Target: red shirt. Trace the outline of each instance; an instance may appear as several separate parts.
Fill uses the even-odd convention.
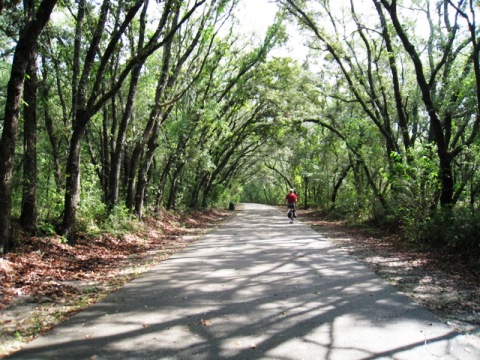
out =
[[[288,203],[294,203],[296,202],[298,198],[296,194],[292,193],[288,193],[290,194],[287,194],[285,198]]]

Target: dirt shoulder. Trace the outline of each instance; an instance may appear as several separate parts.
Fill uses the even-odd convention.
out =
[[[465,266],[462,260],[442,253],[413,250],[411,246],[404,245],[394,236],[384,236],[380,237],[372,236],[362,229],[344,225],[340,222],[326,221],[313,211],[299,210],[299,216],[303,222],[327,237],[339,247],[370,267],[374,272],[380,275],[416,302],[432,311],[436,316],[459,332],[465,334],[476,334],[480,339],[480,274]]]

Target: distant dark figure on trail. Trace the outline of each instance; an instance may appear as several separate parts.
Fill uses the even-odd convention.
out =
[[[295,194],[294,189],[290,189],[289,193],[286,195],[285,200],[288,210],[288,211],[287,215],[290,220],[290,223],[294,223],[293,222],[296,217],[296,205],[298,198],[299,197]]]

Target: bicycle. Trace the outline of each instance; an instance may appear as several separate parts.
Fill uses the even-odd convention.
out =
[[[288,204],[288,209],[287,216],[290,220],[290,223],[293,223],[295,218],[296,218],[296,211],[295,204]]]

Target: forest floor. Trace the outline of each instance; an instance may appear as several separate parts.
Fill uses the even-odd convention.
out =
[[[30,238],[14,252],[0,258],[0,357],[4,357],[35,337],[75,314],[145,272],[154,265],[182,249],[229,217],[234,212],[213,210],[205,212],[194,212],[181,215],[165,212],[162,218],[149,220],[132,234],[117,236],[107,235],[81,238],[75,246],[66,245],[57,237]],[[391,235],[373,236],[361,228],[348,226],[341,222],[327,221],[314,211],[299,211],[299,218],[372,269],[413,299],[436,314],[441,319],[460,332],[480,335],[480,274],[469,269],[458,259],[437,252],[416,251],[398,241],[398,237]]]

